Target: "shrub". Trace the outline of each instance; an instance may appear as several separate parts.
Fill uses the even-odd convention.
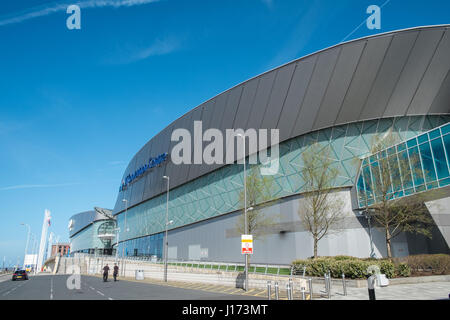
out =
[[[426,271],[430,271],[434,274],[450,274],[450,255],[446,254],[423,254],[421,255],[415,255],[407,257],[401,260],[408,265],[413,273],[418,273]]]
[[[339,255],[337,256],[331,257],[329,258],[333,259],[337,261],[348,260],[359,260],[359,258],[353,257],[352,256]]]
[[[413,274],[420,274],[427,271],[433,274],[450,274],[450,255],[446,254],[424,254],[422,255],[415,255],[401,258],[387,259],[366,258],[362,259],[343,255],[334,257],[320,257],[315,259],[297,260],[292,263],[294,274],[302,274],[304,265],[306,268],[306,275],[318,277],[323,277],[325,273],[329,272],[333,278],[340,278],[343,272],[347,278],[356,279],[366,278],[368,275],[367,270],[369,266],[376,265],[380,268],[380,272],[384,274],[390,279],[396,276],[407,277]]]
[[[387,278],[393,278],[395,275],[395,266],[393,262],[389,260],[382,260],[376,263],[380,268],[380,271],[381,273],[386,275]]]
[[[409,265],[405,263],[402,262],[396,265],[396,272],[395,272],[397,276],[405,277],[409,277],[411,274],[411,269]]]
[[[340,278],[343,272],[347,278],[356,279],[366,278],[368,275],[367,273],[368,267],[374,264],[372,261],[364,261],[361,259],[351,257],[347,258],[341,258],[336,259],[333,257],[322,257],[312,260],[297,260],[292,263],[293,267],[293,272],[296,274],[302,274],[303,270],[303,267],[306,267],[306,275],[310,276],[323,277],[326,273],[330,272],[331,277],[336,278]],[[385,269],[392,270],[386,266]],[[390,276],[390,272],[387,276]]]

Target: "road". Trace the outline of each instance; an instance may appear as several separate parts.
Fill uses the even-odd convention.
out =
[[[179,288],[162,285],[121,280],[116,282],[108,280],[108,282],[103,282],[101,278],[81,275],[81,288],[70,290],[66,284],[69,275],[39,275],[37,276],[30,276],[30,280],[18,281],[11,281],[11,277],[3,277],[0,280],[0,300],[212,300],[237,300],[262,299],[257,297],[210,292],[198,290]]]

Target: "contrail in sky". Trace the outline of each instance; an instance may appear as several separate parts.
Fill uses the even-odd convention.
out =
[[[142,5],[158,2],[160,0],[87,0],[83,1],[76,1],[61,3],[54,3],[50,5],[44,6],[35,7],[30,9],[25,12],[16,13],[7,18],[0,17],[0,26],[23,22],[24,21],[35,18],[48,15],[59,12],[66,12],[68,5],[77,5],[81,8],[95,8],[112,7],[116,8],[123,7],[128,7]]]

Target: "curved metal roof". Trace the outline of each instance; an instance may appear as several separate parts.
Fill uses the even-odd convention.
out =
[[[112,211],[104,208],[94,207],[94,210],[79,213],[72,216],[69,220],[69,237],[71,237],[91,224],[97,221],[104,220],[114,219],[112,215]]]
[[[174,144],[170,139],[172,131],[177,128],[185,128],[193,132],[193,121],[202,120],[203,132],[209,128],[226,129],[266,129],[279,128],[281,142],[317,130],[352,122],[388,117],[400,116],[450,113],[450,25],[414,28],[386,33],[350,41],[314,53],[264,73],[240,84],[208,100],[173,122],[149,141],[131,160],[124,174],[123,179],[147,162],[149,158],[171,150]],[[119,193],[113,213],[125,210],[125,204],[121,200],[125,198],[129,207],[151,198],[165,191],[166,184],[162,177],[166,175],[170,176],[170,187],[173,188],[214,170],[224,165],[175,165],[169,161],[160,167],[155,168]]]

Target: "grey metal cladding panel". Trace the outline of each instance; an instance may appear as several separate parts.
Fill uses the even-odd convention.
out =
[[[216,100],[214,99],[203,104],[202,109],[203,107],[202,115],[202,119],[201,119],[203,127],[203,131],[207,130],[207,129],[211,128],[211,122],[213,118],[214,107]]]
[[[414,32],[407,32],[395,35],[387,52],[369,96],[360,116],[360,120],[377,118],[381,118],[385,112],[388,101],[400,77],[402,71],[418,36],[418,31]]]
[[[315,130],[327,127],[332,126],[335,122],[354,74],[366,43],[362,40],[357,42],[351,43],[343,46],[331,80],[316,118],[313,128]]]
[[[196,109],[196,112],[194,116],[195,120],[199,120],[202,121],[203,126],[202,131],[204,132],[208,129],[210,113],[206,109],[210,109],[214,106],[209,104],[205,104],[201,106],[202,107]],[[194,179],[199,176],[200,169],[205,166],[203,165],[205,164],[192,164],[189,169],[189,173],[188,178],[190,179]],[[200,137],[202,146],[200,155],[202,159],[202,163],[203,161],[203,151],[206,144],[207,143],[203,143],[203,136]],[[194,154],[192,151],[192,155]],[[194,148],[194,146],[191,147]]]
[[[143,200],[145,200],[154,196],[157,192],[155,186],[156,179],[155,176],[156,168],[152,168],[146,175],[147,175],[146,180],[146,184],[144,189]],[[153,138],[152,144],[152,148],[149,156],[154,157],[158,155],[160,153],[158,153],[160,146],[160,140],[161,132],[160,134]]]
[[[300,111],[300,108],[304,97],[317,59],[317,55],[315,55],[298,62],[294,72],[291,85],[287,94],[287,97],[280,116],[277,126],[280,131],[280,142],[291,138],[291,133],[295,125],[297,116]]]
[[[241,96],[243,91],[243,86],[234,87],[230,92],[227,102],[226,109],[223,116],[223,120],[221,124],[222,132],[224,139],[224,150],[227,150],[226,141],[226,129],[232,129],[236,115]],[[226,159],[224,151],[224,153],[224,164]]]
[[[393,36],[387,36],[385,37],[379,37],[367,40],[366,46],[352,80],[347,94],[345,98],[337,118],[335,125],[342,124],[358,120],[361,109],[364,105],[383,59]]]
[[[223,115],[222,124],[221,122],[221,127],[225,129],[229,129],[233,128],[234,120],[236,116],[237,110],[241,96],[243,88],[243,86],[240,86],[233,88],[230,92],[227,102],[225,111]]]
[[[447,74],[446,78],[443,83],[430,109],[429,114],[435,114],[450,113],[450,70]]]
[[[337,47],[320,53],[309,85],[295,126],[292,135],[294,137],[311,131],[316,116],[324,96],[326,90],[328,86],[340,52],[342,47]]]
[[[214,110],[215,100],[210,100],[202,106],[202,117],[201,119],[202,123],[202,127],[203,133],[207,130],[211,128],[211,123],[214,113],[213,115]],[[190,170],[194,170],[193,176],[199,176],[209,171],[208,166],[204,165],[194,165]],[[208,143],[202,141],[202,152]]]
[[[221,131],[223,130],[222,123],[224,115],[226,111],[226,109],[228,98],[230,93],[231,92],[227,91],[217,97],[216,104],[215,102],[213,116],[211,120],[210,126],[216,128],[220,129]]]
[[[390,99],[383,117],[401,116],[405,114],[410,104],[422,78],[444,33],[444,29],[433,29],[429,30],[423,30],[419,32],[419,35],[395,89]]]
[[[252,128],[259,129],[261,125],[266,108],[268,104],[270,93],[272,89],[276,73],[276,70],[274,70],[261,76],[260,79],[254,102],[250,116],[246,126],[247,129]]]
[[[438,47],[426,72],[422,80],[410,106],[407,112],[408,115],[424,114],[427,113],[431,106],[450,68],[450,30],[447,28],[445,33]]]
[[[219,129],[220,131],[224,133],[225,131],[223,126],[222,128],[222,122],[224,115],[226,111],[227,102],[229,97],[230,92],[226,91],[220,95],[216,98],[216,102],[213,109],[214,109],[212,118],[210,123],[210,127]],[[209,166],[208,170],[202,168],[201,171],[207,170],[205,171],[208,172],[218,168],[222,166],[222,164],[213,164]]]
[[[116,213],[122,210],[125,210],[125,203],[122,202],[122,199],[128,199],[129,201],[131,194],[131,190],[132,186],[131,184],[128,188],[123,191],[118,193],[118,197],[117,198],[115,207],[113,211],[115,213]],[[123,176],[122,180],[124,180],[127,176],[133,172],[136,164],[137,155],[135,155],[130,162],[127,167]],[[119,189],[122,182],[121,180],[117,185],[117,189]]]
[[[202,118],[202,108],[196,108],[192,113],[192,118],[190,119],[190,123],[188,124],[192,139],[191,149],[192,159],[192,164],[189,166],[188,171],[187,181],[189,181],[195,178],[196,171],[196,167],[202,166],[199,164],[194,164],[194,149],[195,145],[194,130],[194,121],[200,121]],[[203,160],[203,156],[201,153],[202,158]],[[200,151],[204,150],[202,148]],[[199,138],[202,139],[202,137]]]
[[[171,187],[176,186],[182,183],[186,180],[189,168],[189,164],[179,164],[175,165],[170,158],[166,166],[165,175],[170,176],[170,183]],[[188,113],[177,121],[175,129],[188,129],[192,115],[192,113]],[[172,156],[171,151],[175,145],[179,143],[178,141],[169,141],[170,147],[169,155]],[[171,140],[171,137],[168,138]]]
[[[209,129],[213,128],[215,129],[219,129],[218,127],[214,127],[215,121],[214,122],[215,114],[214,114],[217,101],[217,99],[215,98],[207,103],[204,108],[203,111],[202,115],[203,127],[203,132],[204,132]],[[202,165],[197,168],[196,175],[200,176],[210,171],[210,166],[206,165]],[[204,143],[203,146],[206,146],[209,142],[208,143]]]
[[[154,184],[154,188],[155,192],[152,196],[154,196],[166,190],[166,185],[165,181],[162,177],[166,174],[166,170],[168,162],[167,160],[165,163],[160,166],[154,168],[152,174],[155,176],[152,179],[152,183]],[[170,153],[170,146],[171,134],[173,129],[177,122],[170,125],[163,130],[156,148],[155,147],[156,156],[163,153]]]
[[[147,172],[149,173],[146,173],[144,178],[145,178],[144,190],[143,191],[142,199],[148,198],[148,196],[150,193],[150,184],[149,180],[151,179],[151,172]],[[153,144],[153,140],[152,138],[146,146],[147,158],[148,160],[153,154],[153,147],[152,149]]]
[[[146,178],[147,174],[146,174],[133,183],[133,188],[130,197],[128,205],[131,206],[135,204],[140,203],[142,200],[145,186]],[[149,159],[148,154],[149,153],[148,148],[143,148],[138,152],[136,162],[136,166],[135,170],[136,170],[141,167],[146,163],[147,163]]]
[[[161,192],[162,186],[164,181],[161,181],[164,174],[165,164],[160,167],[154,167],[146,174],[147,176],[145,187],[143,195],[143,200],[153,197]],[[164,152],[167,152],[167,150],[170,145],[170,140],[166,140],[171,138],[167,133],[172,131],[173,125],[172,123],[169,127],[167,127],[152,139],[152,148],[150,152],[149,157],[154,157]]]
[[[278,70],[273,87],[261,126],[261,128],[266,129],[272,129],[276,128],[283,106],[285,102],[286,98],[291,82],[296,63],[292,63],[285,66]]]
[[[255,99],[258,86],[259,78],[254,78],[244,84],[242,95],[237,112],[233,126],[234,129],[239,129],[237,128],[245,129],[249,118],[251,115],[253,103]]]

